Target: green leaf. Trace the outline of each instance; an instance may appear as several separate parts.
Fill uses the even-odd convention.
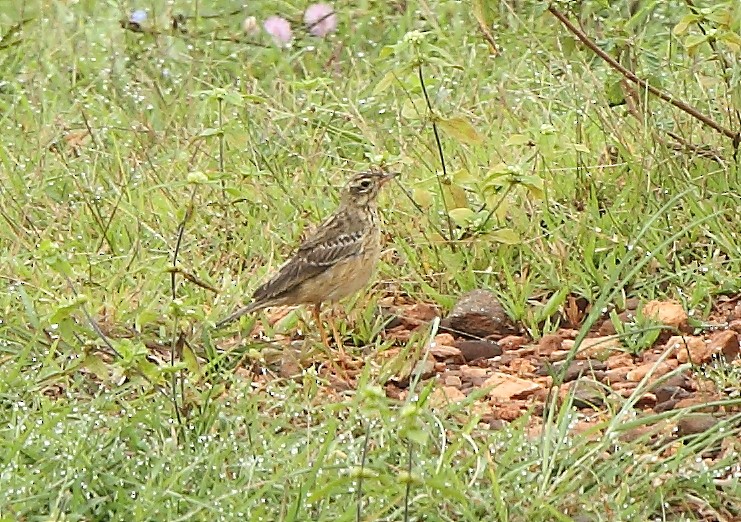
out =
[[[207,128],[205,129],[199,133],[199,136],[204,137],[208,137],[216,135],[220,135],[223,134],[223,130],[216,128]]]
[[[719,26],[727,27],[731,24],[732,16],[730,10],[730,6],[723,6],[725,7],[716,10],[706,15],[705,19],[714,23]]]
[[[522,242],[519,236],[514,230],[507,228],[503,228],[491,232],[487,235],[492,239],[500,243],[512,245],[519,244]]]
[[[474,185],[479,181],[469,170],[465,169],[459,169],[453,173],[451,177],[454,182],[461,186],[467,186],[469,187]]]
[[[609,106],[614,107],[621,105],[625,102],[625,97],[622,85],[622,81],[619,79],[611,81],[607,84],[605,88],[605,92]]]
[[[255,103],[265,103],[267,100],[267,98],[260,96],[252,94],[241,94],[242,98],[246,101],[252,102]]]
[[[412,195],[415,202],[419,205],[424,208],[430,207],[433,202],[433,193],[429,190],[421,188],[416,188],[412,190]]]
[[[527,145],[531,142],[530,138],[526,135],[522,134],[514,134],[509,137],[505,143],[505,146],[520,146]]]
[[[465,190],[457,184],[444,184],[443,187],[442,194],[445,199],[446,204],[448,208],[466,207],[468,205],[468,201]]]
[[[489,4],[483,0],[472,0],[472,12],[479,26],[479,29],[487,36],[486,41],[490,48],[491,54],[498,54],[498,51],[491,42],[495,39],[490,30],[492,23],[491,9]]]
[[[707,41],[707,35],[689,35],[684,41],[684,45],[690,55],[693,55],[697,48],[699,46]]]
[[[227,103],[235,106],[242,107],[244,106],[244,100],[241,93],[231,90],[225,91],[222,97],[222,100]]]
[[[105,382],[108,380],[110,373],[108,367],[98,355],[94,354],[87,354],[82,362],[81,366],[95,375],[99,379]]]
[[[478,133],[471,123],[462,117],[454,117],[449,119],[438,119],[437,124],[443,131],[459,141],[460,143],[471,144],[481,144],[484,140]]]
[[[513,171],[511,166],[503,163],[499,163],[491,167],[487,173],[485,177],[486,180],[492,180],[492,179],[507,175],[511,175]]]
[[[468,208],[463,207],[461,208],[455,208],[450,210],[449,213],[450,218],[459,226],[463,227],[468,226],[471,222],[476,216],[476,213],[472,210]]]
[[[25,285],[21,284],[17,288],[19,295],[25,311],[26,317],[30,324],[36,328],[38,328],[39,324],[39,319],[37,314],[36,314],[33,302],[25,290]]]
[[[417,120],[423,117],[425,113],[426,107],[424,100],[419,97],[415,98],[407,98],[402,105],[401,112],[401,116],[409,120]]]
[[[323,77],[314,77],[310,78],[304,79],[293,82],[293,85],[301,89],[308,90],[312,90],[325,89],[334,84],[334,82],[331,78]]]
[[[187,182],[191,184],[205,184],[209,182],[208,176],[204,173],[200,171],[194,171],[187,174]]]
[[[371,95],[376,96],[385,93],[392,84],[396,78],[395,71],[389,71],[384,75],[374,88]]]
[[[379,53],[379,58],[383,59],[388,57],[392,55],[396,52],[396,46],[394,45],[387,45],[383,47],[382,47]]]
[[[183,347],[182,355],[184,364],[188,371],[193,374],[199,376],[201,375],[201,371],[199,363],[197,358],[195,354],[188,344],[186,343]]]
[[[739,54],[741,51],[741,36],[734,32],[730,31],[725,31],[719,35],[718,40],[728,46],[734,53]]]
[[[690,25],[698,21],[701,18],[697,15],[689,14],[683,17],[674,27],[672,31],[675,36],[680,36],[684,35],[687,31]]]
[[[411,441],[416,443],[420,445],[423,445],[427,442],[428,436],[427,432],[419,428],[415,427],[404,430],[403,435]]]
[[[539,199],[543,199],[544,195],[544,184],[543,179],[537,176],[533,175],[526,175],[520,177],[518,181],[519,183],[527,188],[533,196]]]

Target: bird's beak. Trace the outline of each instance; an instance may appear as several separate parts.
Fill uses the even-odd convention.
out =
[[[400,173],[396,172],[392,172],[390,173],[386,173],[381,179],[381,183],[380,181],[381,186],[387,183],[387,182],[400,175]]]

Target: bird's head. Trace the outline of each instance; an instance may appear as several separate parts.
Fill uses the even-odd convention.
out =
[[[371,170],[354,175],[343,188],[342,199],[342,203],[346,205],[363,206],[374,203],[382,186],[395,177],[398,173],[390,173],[380,170]]]

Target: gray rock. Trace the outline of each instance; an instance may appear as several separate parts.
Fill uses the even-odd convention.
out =
[[[517,328],[493,293],[486,290],[478,289],[464,294],[455,305],[447,317],[441,321],[441,329],[446,330],[455,335],[465,335],[480,338],[486,338],[492,336],[506,336],[517,332]]]
[[[702,433],[709,430],[719,422],[719,419],[710,414],[691,414],[679,420],[677,424],[677,432],[679,436],[689,435]]]
[[[496,342],[485,340],[459,340],[454,343],[454,346],[460,350],[466,362],[469,362],[478,359],[489,359],[498,356],[502,354],[502,349]]]

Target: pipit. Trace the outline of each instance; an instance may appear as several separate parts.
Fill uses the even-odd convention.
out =
[[[335,212],[319,226],[309,238],[302,243],[295,254],[279,268],[276,274],[254,292],[252,303],[238,310],[216,324],[218,328],[248,313],[272,306],[313,304],[313,314],[324,344],[328,347],[328,339],[320,319],[321,304],[327,302],[333,303],[356,292],[365,286],[373,272],[381,251],[381,232],[377,207],[377,198],[381,187],[397,174],[373,170],[354,175],[343,189],[339,206]],[[332,322],[333,332],[337,341],[337,334]]]

